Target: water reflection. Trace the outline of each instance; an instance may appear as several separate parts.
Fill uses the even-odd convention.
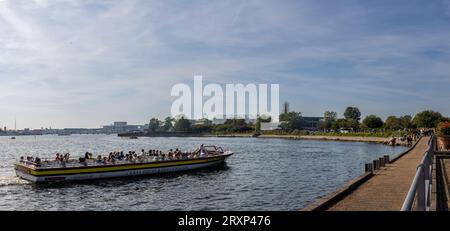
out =
[[[104,135],[76,135],[72,136],[54,136],[20,137],[13,141],[5,137],[0,137],[0,144],[4,149],[0,158],[0,210],[297,210],[318,198],[336,189],[344,183],[363,173],[364,163],[387,154],[393,156],[404,151],[405,147],[393,147],[368,143],[246,138],[141,138],[133,140]],[[215,144],[235,152],[224,165],[214,168],[184,172],[133,178],[106,179],[73,183],[62,183],[46,185],[38,185],[30,184],[14,177],[13,164],[22,154],[38,154],[42,158],[52,158],[55,152],[70,152],[72,157],[82,156],[86,151],[96,154],[104,154],[113,151],[127,150],[156,149],[167,150],[177,148],[184,150],[193,150],[201,144]]]

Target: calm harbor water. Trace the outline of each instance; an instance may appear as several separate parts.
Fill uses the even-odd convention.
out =
[[[121,138],[114,135],[74,135],[70,136],[20,136],[13,140],[8,137],[0,137],[0,210],[298,210],[326,194],[335,190],[344,183],[363,173],[364,163],[387,154],[394,156],[404,151],[406,147],[393,147],[370,143],[271,139],[237,138],[141,138],[134,140]],[[104,154],[116,150],[127,150],[156,149],[166,150],[179,147],[183,150],[193,150],[202,143],[219,145],[226,149],[234,151],[235,155],[229,158],[226,165],[217,168],[154,176],[100,180],[78,183],[65,183],[41,186],[29,183],[14,177],[13,164],[20,156],[26,154],[52,158],[55,152],[70,152],[72,157],[77,157],[88,151],[98,154]]]

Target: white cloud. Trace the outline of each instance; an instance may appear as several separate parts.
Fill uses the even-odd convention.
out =
[[[408,97],[422,102],[430,99],[420,87],[423,74],[436,85],[449,84],[447,58],[433,60],[420,55],[421,51],[434,50],[448,52],[450,31],[444,27],[428,27],[414,23],[396,28],[395,22],[388,28],[380,28],[376,19],[383,15],[375,9],[366,7],[363,3],[326,6],[316,2],[300,1],[281,3],[277,1],[200,1],[190,2],[168,1],[53,1],[39,0],[31,1],[14,0],[0,2],[0,48],[0,78],[3,89],[0,93],[0,121],[4,121],[19,113],[27,115],[17,116],[24,126],[37,127],[54,123],[59,126],[96,126],[117,119],[145,122],[150,116],[166,116],[170,109],[170,87],[177,82],[191,82],[194,74],[202,74],[206,81],[225,82],[280,82],[283,95],[293,102],[298,94],[315,98],[313,88],[323,93],[323,105],[307,107],[306,103],[291,102],[292,106],[299,105],[311,115],[319,115],[324,107],[344,104],[356,96],[365,95],[358,100],[362,107],[370,108],[377,93],[389,96]],[[436,109],[442,110],[443,106],[435,104]],[[86,113],[93,116],[86,120]]]

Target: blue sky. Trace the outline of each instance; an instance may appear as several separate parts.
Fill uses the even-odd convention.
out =
[[[375,114],[382,116],[412,114],[425,109],[436,110],[450,116],[450,1],[383,1],[379,0],[349,1],[264,1],[259,0],[239,1],[173,1],[129,0],[125,1],[25,0],[0,0],[0,125],[12,127],[16,117],[18,127],[96,127],[117,120],[125,120],[135,124],[145,123],[152,117],[164,117],[170,114],[170,106],[175,98],[170,96],[171,87],[177,83],[192,83],[194,75],[203,75],[204,81],[222,83],[280,83],[280,101],[288,100],[293,110],[300,111],[307,116],[321,116],[325,110],[335,110],[341,116],[346,106],[358,106],[364,115]]]

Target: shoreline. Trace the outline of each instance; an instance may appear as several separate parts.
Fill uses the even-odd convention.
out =
[[[258,136],[254,136],[254,134],[246,133],[241,134],[237,133],[233,134],[194,134],[178,134],[156,135],[136,135],[139,137],[212,137],[235,138],[254,138],[277,139],[305,140],[329,141],[352,142],[361,142],[378,143],[393,146],[389,144],[391,137],[359,136],[343,136],[311,135],[282,135],[278,134],[272,135],[266,134],[262,134]],[[403,141],[397,141],[396,145],[392,145],[394,146],[409,146]]]
[[[227,137],[244,138],[248,138],[252,137],[256,138],[277,139],[305,140],[328,141],[351,142],[362,142],[375,143],[387,145],[392,146],[408,146],[407,142],[397,142],[396,145],[390,145],[389,143],[390,137],[381,137],[359,136],[335,136],[313,135],[260,135],[255,137],[251,134],[232,134],[228,135],[210,135],[204,137]]]
[[[321,136],[303,135],[261,135],[257,138],[278,138],[289,139],[308,140],[312,140],[333,141],[339,141],[360,142],[364,142],[381,143],[385,143],[388,138],[382,137],[374,137],[352,136],[327,136],[319,135]]]

